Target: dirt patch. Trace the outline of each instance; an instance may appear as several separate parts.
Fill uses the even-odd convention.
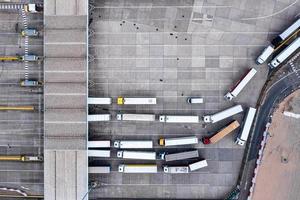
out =
[[[270,136],[266,145],[262,159],[262,163],[260,166],[256,182],[253,198],[255,200],[294,200],[299,199],[300,193],[300,123],[300,119],[297,119],[283,115],[283,111],[290,111],[294,112],[299,109],[300,91],[296,91],[285,99],[279,106],[276,112],[274,113],[272,123],[269,130]]]

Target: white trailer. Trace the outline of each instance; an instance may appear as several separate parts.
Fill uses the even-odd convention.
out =
[[[133,141],[127,140],[128,141],[121,140],[117,140],[114,142],[114,146],[115,148],[126,149],[149,149],[153,148],[153,141],[149,140],[137,140]]]
[[[199,123],[199,116],[186,116],[170,115],[161,115],[159,116],[159,120],[160,122],[173,123]]]
[[[238,105],[231,107],[215,114],[211,115],[207,115],[203,117],[204,122],[207,123],[215,123],[224,119],[230,117],[243,111],[243,109],[241,105]]]
[[[88,148],[110,148],[111,144],[110,145],[110,140],[103,140],[101,141],[88,141]]]
[[[88,122],[92,122],[103,121],[110,121],[111,119],[111,115],[109,114],[95,114],[91,115],[88,115],[87,118]]]
[[[255,75],[257,72],[258,71],[253,68],[252,67],[243,77],[243,78],[238,81],[235,85],[232,90],[227,93],[224,97],[225,99],[230,101],[234,98],[238,96],[238,95],[250,81]]]
[[[88,157],[105,157],[109,158],[110,156],[110,150],[88,150]]]
[[[269,65],[271,69],[275,68],[280,64],[283,62],[297,50],[300,46],[300,37],[299,37],[294,41],[280,53],[269,63]]]
[[[87,101],[90,106],[90,104],[99,105],[110,105],[112,103],[112,99],[110,98],[93,98],[89,97]]]
[[[97,174],[110,173],[111,169],[110,166],[99,166],[95,167],[88,167],[88,173],[91,174]]]
[[[239,145],[243,146],[247,140],[253,123],[256,112],[256,109],[251,107],[248,110],[247,114],[244,121],[241,131],[239,135],[236,140],[236,143]]]
[[[124,173],[157,173],[157,165],[147,164],[122,164],[118,166],[118,171]]]
[[[148,160],[156,160],[156,152],[151,152],[135,151],[119,151],[117,152],[117,156],[118,158],[131,159]]]
[[[257,64],[262,64],[272,55],[275,50],[273,45],[271,43],[270,45],[266,47],[263,51],[258,57],[256,61]]]
[[[190,171],[194,171],[208,166],[207,161],[205,160],[201,160],[203,161],[200,161],[193,163],[189,165]]]
[[[189,173],[189,167],[185,166],[164,166],[163,169],[165,173],[175,173],[173,174],[182,173]]]
[[[162,138],[159,140],[159,144],[162,146],[173,146],[180,145],[197,144],[198,142],[198,138],[196,136],[192,136],[190,137],[185,137],[169,138]]]
[[[118,105],[141,105],[156,104],[156,98],[130,98],[118,97],[117,102]]]
[[[117,114],[117,120],[130,121],[155,121],[155,115],[153,114]]]
[[[199,155],[198,150],[195,150],[191,151],[187,151],[178,153],[174,153],[170,154],[162,153],[160,155],[160,159],[165,160],[167,162],[179,160],[183,160],[193,158],[199,157]]]

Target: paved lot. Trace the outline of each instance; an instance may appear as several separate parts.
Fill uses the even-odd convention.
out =
[[[90,13],[90,50],[89,76],[90,86],[89,97],[114,97],[114,104],[110,106],[98,106],[89,108],[90,113],[111,113],[114,119],[110,122],[89,124],[89,139],[152,139],[156,141],[161,137],[195,135],[199,137],[212,134],[233,119],[226,120],[214,125],[209,125],[204,129],[202,124],[163,124],[158,122],[148,123],[116,122],[116,113],[188,114],[201,116],[205,114],[212,113],[240,102],[244,107],[255,106],[260,90],[267,76],[267,66],[255,66],[254,60],[270,39],[284,29],[288,21],[292,21],[298,7],[293,7],[287,12],[276,16],[258,20],[247,18],[269,15],[287,6],[289,2],[261,1],[250,2],[246,1],[158,1],[115,1],[93,1],[93,9]],[[208,167],[195,172],[191,174],[175,175],[164,174],[161,168],[158,174],[121,174],[117,172],[117,165],[124,162],[116,157],[116,151],[112,151],[113,158],[107,159],[98,159],[90,160],[90,165],[111,165],[113,173],[106,175],[90,175],[90,180],[98,180],[106,184],[102,187],[94,190],[90,193],[90,198],[172,198],[221,198],[231,190],[236,182],[239,172],[244,149],[234,144],[235,133],[216,144],[205,147],[201,144],[191,147],[171,148],[166,151],[178,151],[190,148],[198,148],[201,156],[208,160]],[[254,79],[234,102],[225,102],[222,97],[230,88],[246,71],[250,67],[254,67],[259,71]],[[116,106],[115,101],[117,96],[148,97],[158,97],[158,104],[153,106]],[[206,102],[202,105],[192,106],[187,104],[185,99],[190,96],[202,96]],[[162,150],[155,141],[155,150],[158,152]],[[125,163],[148,163],[139,161],[125,161]],[[242,114],[234,117],[241,121]],[[156,161],[160,168],[163,162]]]
[[[29,79],[43,80],[43,69],[42,64],[30,63],[26,67],[24,62],[0,62],[0,106],[12,106],[33,105],[37,110],[33,112],[5,111],[1,111],[0,116],[0,155],[43,155],[43,141],[42,137],[43,131],[43,115],[41,111],[43,104],[43,98],[42,89],[32,88],[20,88],[19,83],[20,79],[24,79],[27,72]],[[0,186],[24,190],[29,194],[43,194],[43,164],[39,163],[0,162]],[[14,12],[9,12],[0,10],[0,56],[13,56],[17,54],[24,55],[25,49],[25,41],[19,34],[20,30],[24,28],[22,16],[18,11]],[[43,37],[35,38],[30,38],[28,44],[29,54],[34,54],[43,56]],[[43,15],[39,14],[31,14],[26,16],[28,28],[36,28],[42,31],[43,21]]]

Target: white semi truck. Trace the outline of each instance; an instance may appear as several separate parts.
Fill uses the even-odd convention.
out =
[[[187,166],[163,166],[163,171],[166,173],[176,174],[179,173],[189,173],[189,167]]]
[[[130,98],[118,97],[117,102],[118,105],[141,105],[156,104],[156,98]]]
[[[253,68],[249,70],[248,71],[243,77],[243,78],[238,81],[235,85],[232,90],[227,93],[224,97],[225,99],[230,101],[234,98],[238,96],[238,95],[245,87],[247,85],[257,72],[258,71]]]
[[[202,161],[198,161],[189,165],[189,167],[190,171],[194,171],[208,166],[207,161],[205,160],[200,160]]]
[[[189,137],[185,137],[169,138],[161,138],[159,141],[159,145],[162,146],[173,146],[182,145],[197,144],[198,142],[198,138],[195,136],[191,136]]]
[[[110,142],[111,144],[110,140],[104,140],[100,141],[88,141],[88,148],[110,148],[111,145]]]
[[[256,112],[256,109],[251,107],[248,110],[248,111],[243,124],[242,127],[241,131],[239,135],[236,140],[236,143],[239,145],[243,146],[247,140],[253,123]]]
[[[122,173],[157,173],[157,165],[149,164],[122,164],[118,166],[118,171]]]
[[[159,120],[160,122],[171,123],[199,123],[199,116],[188,116],[172,115],[161,115],[159,116]]]
[[[88,157],[104,157],[109,158],[110,156],[110,150],[88,150]]]
[[[88,167],[88,173],[91,174],[101,174],[110,173],[111,169],[110,166],[99,166],[95,167]]]
[[[153,148],[153,141],[149,140],[117,140],[114,142],[114,146],[115,148],[126,149],[149,149]]]
[[[156,152],[152,152],[138,151],[118,151],[117,153],[117,157],[120,158],[126,159],[130,159],[147,160],[156,160]]]
[[[89,97],[87,101],[87,103],[90,105],[94,105],[92,104],[97,105],[110,105],[112,103],[112,99],[110,98],[95,98]]]
[[[111,119],[111,115],[109,114],[95,114],[91,115],[88,115],[87,117],[87,121],[90,122],[105,121],[110,121]]]
[[[203,117],[204,122],[207,123],[215,123],[222,120],[232,116],[239,113],[243,111],[243,109],[241,105],[237,105],[232,107],[231,107],[215,114],[211,115],[207,115]]]
[[[120,120],[125,121],[155,121],[155,115],[151,114],[117,114],[117,120],[122,121]]]
[[[159,154],[159,156],[161,160],[165,160],[167,162],[179,160],[183,160],[193,158],[199,157],[199,153],[198,150],[191,150],[193,151],[188,151],[176,153],[168,154],[164,152]]]

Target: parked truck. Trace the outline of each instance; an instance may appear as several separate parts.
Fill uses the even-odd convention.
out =
[[[118,166],[118,171],[122,173],[157,173],[157,165],[151,164],[122,164]]]
[[[202,141],[204,145],[212,143],[213,144],[217,142],[236,129],[240,126],[239,122],[235,120],[236,121],[231,122],[228,126],[225,127],[215,134],[214,135],[210,137],[206,137],[202,138]]]
[[[126,149],[149,149],[153,148],[153,141],[149,140],[121,140],[117,140],[114,142],[114,146],[115,148]]]
[[[182,145],[197,144],[198,142],[198,138],[195,136],[191,136],[189,137],[185,137],[169,138],[163,138],[159,139],[159,145],[162,146],[173,146]]]
[[[152,152],[138,151],[118,151],[117,153],[117,157],[120,158],[126,159],[130,159],[147,160],[156,160],[156,152]]]
[[[187,166],[163,166],[163,171],[166,173],[176,174],[181,173],[189,173],[189,167]]]
[[[118,97],[117,102],[118,105],[141,105],[156,104],[156,98],[132,98]]]
[[[161,115],[159,116],[159,120],[160,122],[173,123],[199,123],[199,116],[188,116],[172,115]]]
[[[211,115],[207,115],[203,117],[204,122],[207,123],[215,123],[222,120],[232,116],[239,113],[243,111],[243,109],[241,105],[237,105],[232,107],[231,107],[215,114]]]
[[[87,121],[90,122],[105,121],[110,121],[111,117],[111,115],[109,114],[95,114],[91,115],[88,115],[87,117]]]
[[[245,87],[250,81],[253,78],[257,71],[253,68],[249,70],[248,70],[246,74],[243,77],[243,78],[238,81],[235,85],[224,97],[225,99],[230,101],[234,98],[238,96],[238,95]]]
[[[110,145],[110,140],[99,140],[97,141],[88,141],[88,148],[110,148],[111,144]]]
[[[88,157],[105,157],[109,158],[110,156],[110,150],[88,150]]]
[[[153,114],[117,114],[117,120],[122,121],[120,120],[125,121],[155,121],[155,115]]]
[[[198,161],[189,165],[189,167],[190,171],[194,171],[208,166],[207,161],[205,160],[200,160],[202,161]]]
[[[101,174],[110,173],[111,169],[110,166],[97,166],[93,167],[88,167],[88,173],[91,174]]]
[[[41,162],[43,161],[43,157],[41,156],[36,156],[20,155],[1,155],[0,157],[0,161],[13,161],[30,162]]]
[[[20,82],[20,86],[23,87],[39,87],[43,86],[43,83],[41,81],[33,80],[21,80]]]
[[[24,36],[33,37],[38,37],[39,36],[39,32],[35,29],[32,29],[28,28],[30,29],[25,29],[21,31],[21,36],[26,37]]]
[[[112,102],[111,98],[95,98],[89,97],[87,101],[90,106],[92,104],[97,105],[110,105]]]
[[[256,109],[251,107],[248,110],[247,114],[244,120],[244,122],[242,126],[241,133],[240,131],[238,138],[237,136],[236,142],[237,144],[243,146],[247,140],[253,123],[256,112]]]
[[[24,8],[25,12],[32,13],[38,13],[43,11],[43,6],[39,4],[27,4],[23,6],[25,7]]]
[[[167,162],[179,160],[183,160],[193,158],[199,157],[199,155],[198,150],[191,150],[193,151],[188,151],[176,153],[168,154],[165,152],[159,154],[159,156],[161,160],[165,160]]]

